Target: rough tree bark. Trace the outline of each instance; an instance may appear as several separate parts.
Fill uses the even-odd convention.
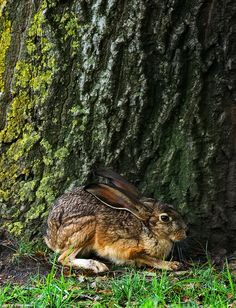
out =
[[[203,242],[209,240],[211,246],[219,246],[236,250],[236,136],[235,73],[235,0],[216,1],[212,0],[73,0],[69,1],[49,0],[1,0],[0,31],[0,142],[1,146],[0,167],[0,202],[1,226],[16,235],[39,236],[42,223],[54,199],[65,191],[88,180],[92,169],[97,165],[110,166],[127,177],[131,182],[136,182],[143,193],[176,205],[189,222],[193,235]]]

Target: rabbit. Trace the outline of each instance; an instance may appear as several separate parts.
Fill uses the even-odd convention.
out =
[[[164,261],[171,251],[174,242],[184,240],[186,236],[187,227],[180,215],[172,206],[158,201],[154,199],[142,197],[135,187],[114,171],[107,169],[98,169],[97,175],[102,176],[108,179],[110,183],[95,183],[74,189],[73,191],[66,193],[57,199],[50,212],[47,221],[47,232],[44,238],[48,247],[59,254],[58,262],[65,266],[69,266],[76,269],[84,269],[91,270],[96,273],[108,271],[108,267],[103,263],[99,261],[90,259],[83,259],[80,257],[86,257],[93,253],[116,264],[143,266],[149,266],[158,269],[173,270],[177,270],[181,267],[181,263],[174,261]]]

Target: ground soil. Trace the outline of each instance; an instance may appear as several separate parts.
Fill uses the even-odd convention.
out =
[[[50,261],[50,256],[52,257],[53,254],[47,253],[39,250],[32,253],[27,251],[25,254],[19,254],[17,242],[4,232],[0,231],[0,286],[10,283],[14,284],[23,285],[29,282],[33,277],[38,276],[39,278],[44,277],[51,272],[53,266],[56,273],[55,275],[59,277],[62,272],[64,276],[72,276],[77,277],[82,274],[88,276],[94,275],[94,273],[90,271],[75,270],[71,271],[71,269],[66,267],[64,268],[59,264],[57,263],[53,265]],[[104,273],[105,275],[112,276],[119,274],[124,271],[120,270],[113,270],[111,263],[105,260],[101,260],[112,270],[108,273]]]
[[[36,253],[33,255],[26,255],[18,256],[14,247],[11,242],[7,241],[2,241],[0,244],[0,285],[8,283],[20,284],[21,285],[27,283],[31,277],[36,275],[43,276],[47,275],[51,269],[51,264],[48,262],[43,253]]]
[[[0,233],[0,286],[10,283],[15,284],[23,285],[29,282],[33,276],[45,277],[50,272],[52,268],[52,264],[49,259],[49,255],[42,251],[37,251],[32,254],[31,253],[19,254],[17,248],[18,246],[16,242],[8,236],[6,234]],[[236,252],[228,257],[226,255],[226,251],[220,250],[211,253],[211,257],[212,263],[216,265],[219,269],[223,267],[225,263],[226,258],[228,259],[229,267],[232,273],[236,274]],[[191,262],[185,259],[185,264],[195,263],[202,263],[202,264],[206,262],[206,258],[202,257],[202,253],[198,254],[198,256],[195,256],[195,260],[191,259]],[[59,276],[62,271],[64,275],[69,276],[71,275],[71,271],[67,268],[63,269],[60,265],[56,264],[56,269]],[[113,276],[115,274],[119,274],[122,270],[113,270],[112,264],[105,261],[106,265],[112,270],[105,275]],[[75,271],[72,276],[77,276],[81,274],[81,271]],[[84,274],[94,275],[92,272],[88,273],[88,272]],[[175,259],[178,260],[179,258],[175,256]]]

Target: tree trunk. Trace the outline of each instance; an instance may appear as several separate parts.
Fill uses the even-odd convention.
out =
[[[68,1],[50,0],[0,0],[1,9],[0,26],[0,130],[1,155],[0,160],[0,210],[2,227],[17,235],[32,237],[41,235],[42,224],[53,201],[65,191],[85,183],[90,179],[91,170],[97,166],[109,166],[127,177],[131,182],[136,183],[144,194],[176,205],[188,221],[193,236],[202,242],[209,241],[211,247],[219,246],[236,250],[236,152],[235,55],[235,0],[214,1],[192,0],[110,0],[72,0]]]

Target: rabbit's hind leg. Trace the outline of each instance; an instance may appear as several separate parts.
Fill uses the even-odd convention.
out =
[[[92,259],[82,259],[76,258],[76,255],[79,253],[80,249],[73,250],[70,248],[62,253],[58,259],[58,262],[62,263],[64,266],[68,266],[76,269],[80,269],[91,270],[96,273],[108,271],[109,270],[107,266],[103,263]]]

